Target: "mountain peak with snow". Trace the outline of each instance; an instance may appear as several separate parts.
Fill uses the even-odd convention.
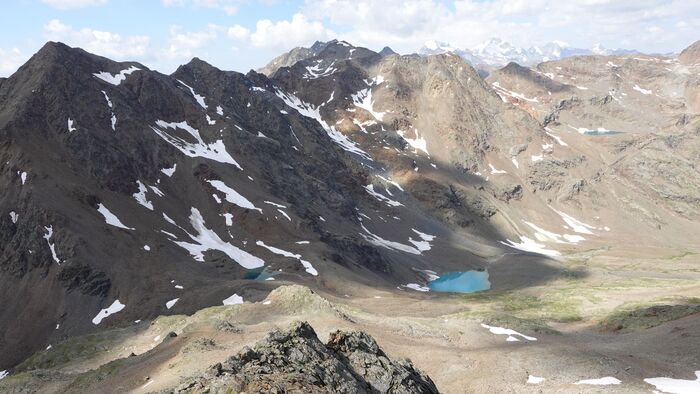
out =
[[[471,48],[460,49],[448,43],[435,40],[428,40],[418,52],[419,55],[426,56],[450,52],[459,55],[474,66],[487,68],[504,66],[512,61],[522,65],[527,66],[553,60],[558,60],[567,57],[585,55],[608,55],[635,52],[624,50],[608,50],[600,44],[596,44],[590,49],[574,48],[564,41],[554,40],[544,45],[525,48],[516,46],[498,37],[493,37]]]

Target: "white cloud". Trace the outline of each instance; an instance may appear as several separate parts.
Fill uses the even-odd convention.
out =
[[[42,0],[43,3],[52,7],[59,9],[71,9],[88,7],[102,5],[106,4],[108,0]]]
[[[274,22],[268,19],[260,20],[256,23],[256,29],[252,32],[238,24],[228,29],[228,36],[237,40],[245,42],[253,47],[267,49],[286,50],[296,46],[309,44],[316,40],[327,40],[335,37],[335,33],[331,30],[326,28],[321,22],[315,21],[310,21],[303,15],[299,13],[293,15],[292,20],[285,20]]]
[[[87,28],[76,30],[57,19],[53,19],[44,26],[44,33],[49,40],[60,41],[70,45],[80,47],[90,52],[118,60],[124,60],[142,57],[147,54],[150,42],[149,36],[125,36],[115,33]]]
[[[192,6],[196,8],[206,8],[222,10],[225,13],[230,16],[237,14],[241,0],[162,0],[161,3],[167,7],[177,7]]]
[[[219,32],[224,30],[224,28],[216,25],[210,24],[205,30],[197,32],[183,32],[181,26],[170,26],[170,34],[167,48],[162,53],[165,57],[173,59],[189,59],[198,53],[195,53],[205,47],[217,39]]]
[[[340,38],[376,49],[388,44],[402,52],[409,52],[418,48],[425,40],[432,39],[449,42],[457,47],[472,47],[492,37],[499,37],[521,46],[531,46],[554,40],[570,41],[573,46],[587,47],[599,42],[608,47],[626,47],[650,51],[679,50],[700,35],[696,28],[692,37],[674,25],[680,21],[700,17],[700,9],[693,1],[643,0],[591,0],[569,1],[536,0],[457,0],[450,2],[435,0],[305,0],[302,12],[311,21],[328,22],[344,31]]]
[[[250,30],[239,25],[235,25],[235,26],[229,28],[227,33],[228,37],[239,41],[247,41],[250,35]]]
[[[8,76],[15,72],[29,57],[25,55],[17,48],[13,48],[9,50],[5,50],[0,47],[0,77]]]

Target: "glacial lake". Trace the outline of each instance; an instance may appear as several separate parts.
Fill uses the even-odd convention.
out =
[[[243,279],[250,280],[266,280],[271,277],[273,277],[273,273],[269,272],[264,269],[264,266],[259,268],[247,270],[245,274]]]
[[[607,136],[623,134],[623,132],[617,131],[605,130],[607,131],[592,130],[588,130],[583,133],[584,135],[589,136]]]
[[[442,273],[438,279],[428,282],[427,285],[432,291],[443,292],[469,293],[487,290],[491,287],[490,286],[488,271],[481,271],[471,270],[473,271],[450,272]]]

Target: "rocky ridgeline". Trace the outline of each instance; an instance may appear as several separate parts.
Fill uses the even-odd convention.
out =
[[[238,354],[221,363],[213,365],[205,375],[185,383],[176,389],[176,393],[208,392],[212,393],[235,392],[257,392],[280,393],[286,392],[313,393],[432,393],[439,392],[430,377],[414,367],[410,360],[390,360],[371,336],[363,332],[350,332],[338,331],[331,333],[328,343],[324,345],[318,338],[312,327],[307,322],[295,322],[287,331],[275,330],[252,348],[246,347]]]

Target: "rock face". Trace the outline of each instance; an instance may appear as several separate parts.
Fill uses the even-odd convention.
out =
[[[349,332],[337,331],[331,334],[327,345],[322,344],[311,326],[305,322],[296,322],[288,330],[271,332],[267,338],[257,343],[253,349],[247,348],[225,362],[212,366],[206,375],[181,385],[175,392],[180,393],[203,392],[221,393],[226,392],[275,392],[338,393],[438,393],[436,386],[428,376],[415,368],[409,360],[390,360],[379,347],[372,337],[363,332]]]

